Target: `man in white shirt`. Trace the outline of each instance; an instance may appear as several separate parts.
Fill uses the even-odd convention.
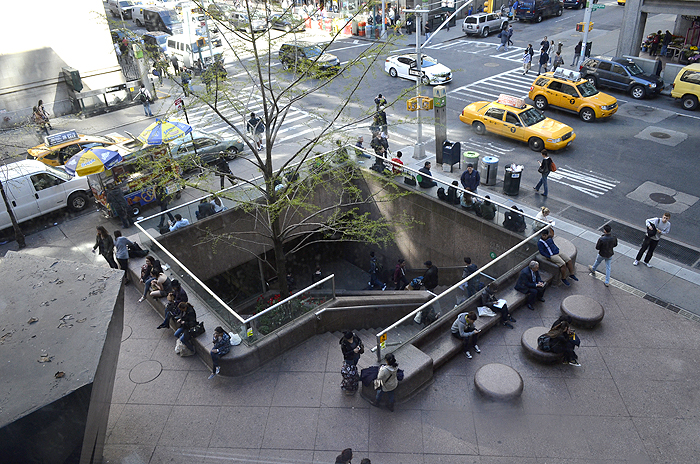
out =
[[[189,221],[185,218],[183,218],[180,214],[176,214],[174,215],[175,221],[171,226],[169,230],[174,231],[189,225]]]

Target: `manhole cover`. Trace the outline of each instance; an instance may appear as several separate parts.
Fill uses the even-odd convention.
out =
[[[671,204],[676,202],[676,200],[671,196],[667,194],[661,193],[653,193],[649,195],[649,197],[652,201],[663,204]]]
[[[157,378],[162,371],[162,366],[159,361],[149,360],[140,363],[133,367],[129,373],[129,379],[136,384],[140,384],[147,383]]]
[[[498,67],[501,65],[498,63],[485,63],[484,66],[487,67]]]
[[[667,139],[671,137],[669,134],[661,132],[651,132],[649,135],[656,138],[663,139]]]

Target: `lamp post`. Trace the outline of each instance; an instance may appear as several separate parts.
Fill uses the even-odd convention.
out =
[[[421,45],[421,35],[422,31],[421,22],[421,15],[429,12],[426,10],[404,10],[404,13],[412,13],[415,15],[416,33],[416,74],[417,80],[416,93],[416,97],[421,96],[422,78],[422,68]],[[422,130],[421,113],[419,108],[418,112],[417,133],[417,138],[414,150],[413,158],[420,160],[426,158],[424,145],[422,139]]]

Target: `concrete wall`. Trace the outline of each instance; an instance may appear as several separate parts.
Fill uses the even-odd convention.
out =
[[[58,115],[71,112],[68,90],[61,75],[62,67],[72,67],[79,70],[84,86],[83,92],[92,89],[100,89],[125,82],[115,54],[103,4],[100,0],[71,0],[67,3],[50,0],[30,0],[26,2],[6,1],[2,3],[2,17],[0,21],[0,127],[25,123],[37,101],[42,98],[49,113]]]

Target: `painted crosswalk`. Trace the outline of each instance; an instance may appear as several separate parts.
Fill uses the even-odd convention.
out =
[[[524,47],[511,46],[507,50],[497,50],[499,44],[482,41],[465,39],[460,39],[442,43],[430,44],[424,47],[424,50],[436,50],[443,51],[448,50],[460,54],[470,54],[489,55],[495,58],[521,63],[524,50]]]
[[[550,172],[548,180],[554,182],[567,186],[594,198],[598,198],[618,185],[619,181],[603,175],[589,171],[583,171],[566,166],[558,168],[556,172]]]
[[[526,98],[532,84],[535,78],[535,73],[522,74],[522,68],[516,68],[511,70],[485,78],[475,82],[457,88],[448,92],[450,100],[453,98],[466,103],[471,103],[475,101],[492,101],[498,99],[500,94],[506,94],[522,98]]]

